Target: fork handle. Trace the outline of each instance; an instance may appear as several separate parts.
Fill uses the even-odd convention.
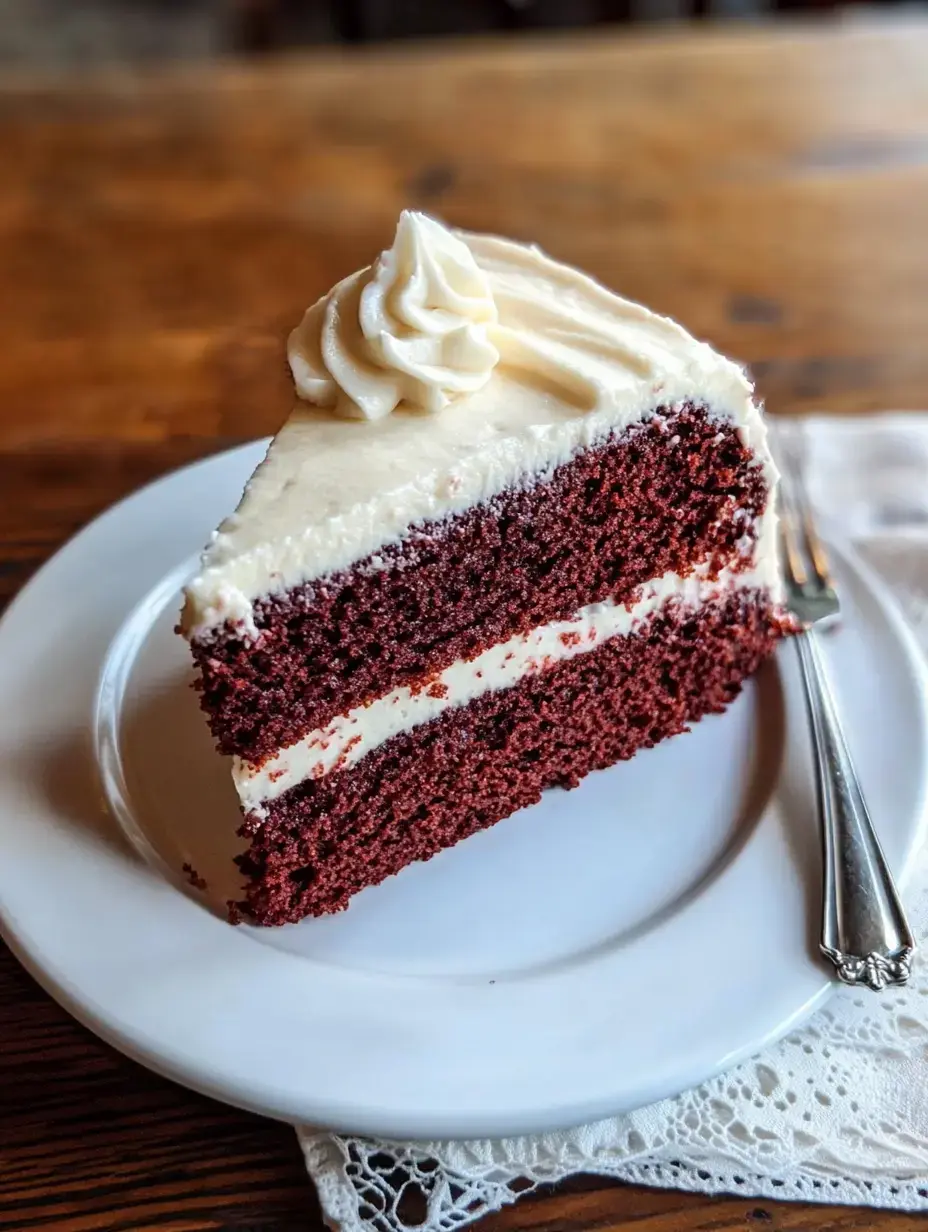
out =
[[[876,835],[840,723],[817,632],[810,628],[794,637],[804,679],[816,766],[819,808],[822,823],[824,876],[821,951],[832,961],[842,982],[880,990],[889,984],[904,984],[908,979],[915,944],[890,871]]]

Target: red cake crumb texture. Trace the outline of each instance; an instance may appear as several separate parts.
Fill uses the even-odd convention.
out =
[[[689,404],[677,409],[664,408],[620,436],[573,458],[529,487],[510,491],[455,518],[414,528],[407,540],[375,554],[387,564],[377,568],[372,557],[343,572],[258,602],[253,616],[262,636],[255,646],[229,626],[193,642],[192,651],[201,675],[201,700],[221,752],[240,754],[255,764],[351,709],[402,685],[433,678],[453,662],[548,622],[569,619],[581,606],[610,597],[625,603],[640,585],[670,570],[686,573],[696,560],[708,560],[717,571],[750,551],[753,522],[769,496],[763,472],[731,423],[714,418],[705,407]]]
[[[376,748],[355,765],[300,784],[268,804],[266,818],[247,817],[241,831],[252,843],[238,863],[248,882],[245,899],[233,906],[231,916],[276,925],[344,909],[353,894],[537,801],[546,787],[575,787],[587,773],[605,767],[686,728],[703,715],[725,709],[784,632],[779,613],[771,610],[766,594],[738,592],[693,611],[672,602],[630,635],[615,637],[594,650],[553,664],[510,687],[486,694]]]
[[[199,891],[204,892],[208,889],[208,884],[205,879],[200,876],[195,869],[189,862],[185,862],[181,868],[191,886]]]

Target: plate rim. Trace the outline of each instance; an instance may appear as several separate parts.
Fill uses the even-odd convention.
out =
[[[546,1121],[530,1114],[528,1122],[514,1113],[488,1130],[485,1122],[469,1125],[454,1113],[442,1123],[401,1124],[402,1117],[385,1122],[373,1104],[368,1110],[321,1108],[296,1112],[293,1106],[250,1098],[242,1087],[231,1090],[228,1082],[176,1058],[170,1058],[111,1023],[103,1014],[94,1012],[67,978],[67,973],[33,952],[9,915],[0,883],[0,932],[15,957],[49,995],[77,1020],[110,1045],[152,1071],[220,1101],[290,1122],[311,1120],[336,1129],[397,1137],[464,1137],[541,1132],[616,1114],[615,1099],[606,1098],[594,1106],[577,1106],[557,1111]],[[233,457],[256,449],[264,440],[225,450],[177,468],[117,502],[67,540],[17,594],[0,620],[0,638],[57,563],[103,521],[181,476],[191,476],[199,467],[227,465]],[[838,554],[859,577],[903,651],[918,680],[913,688],[923,729],[928,730],[928,665],[889,588],[851,546],[835,545]],[[740,1049],[720,1057],[711,1074],[703,1068],[695,1081],[705,1081],[780,1038],[820,1006],[837,987],[823,970],[821,987],[762,1038],[754,1038]],[[923,768],[919,818],[899,879],[905,885],[928,822],[928,781]],[[132,606],[120,614],[119,629],[128,618]]]

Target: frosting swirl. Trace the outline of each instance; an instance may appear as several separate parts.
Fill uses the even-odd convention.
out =
[[[350,418],[381,419],[401,404],[429,412],[439,411],[455,397],[480,390],[488,381],[500,357],[487,332],[497,322],[497,311],[489,281],[465,242],[428,216],[404,210],[400,217],[393,245],[373,265],[343,280],[308,310],[288,341],[288,358],[299,397]]]

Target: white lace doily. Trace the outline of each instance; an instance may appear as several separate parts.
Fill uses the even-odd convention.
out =
[[[559,1133],[502,1140],[413,1143],[380,1142],[297,1129],[329,1226],[342,1232],[441,1232],[462,1227],[540,1184],[585,1171],[637,1183],[706,1192],[928,1210],[928,960],[919,956],[910,986],[876,995],[843,988],[809,1023],[757,1058],[685,1094],[621,1117]],[[928,415],[807,420],[801,429],[813,498],[891,586],[928,654]],[[906,898],[918,934],[928,934],[928,852]]]

